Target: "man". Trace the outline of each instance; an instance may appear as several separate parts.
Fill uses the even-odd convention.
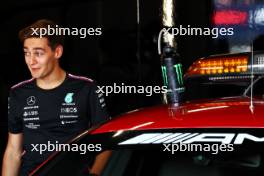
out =
[[[41,153],[32,147],[41,144],[46,144],[49,142],[52,144],[61,143],[65,143],[84,130],[95,124],[103,121],[109,118],[106,112],[103,96],[96,93],[97,87],[93,80],[84,77],[76,76],[65,72],[59,65],[59,60],[63,53],[63,36],[55,35],[50,35],[40,36],[39,34],[41,29],[55,28],[59,26],[50,20],[39,20],[19,32],[19,39],[23,42],[25,61],[32,76],[32,79],[20,83],[12,87],[10,91],[8,114],[8,129],[9,131],[8,142],[4,156],[2,174],[3,176],[28,175],[31,171],[48,157],[50,152]]]

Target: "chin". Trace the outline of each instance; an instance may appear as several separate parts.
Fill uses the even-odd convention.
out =
[[[32,78],[33,78],[37,79],[41,77],[41,74],[31,73]]]
[[[32,76],[31,74],[32,78],[37,79],[40,77],[33,75]]]

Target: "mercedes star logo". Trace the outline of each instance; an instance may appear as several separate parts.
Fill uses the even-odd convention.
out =
[[[31,96],[27,98],[27,104],[30,106],[34,105],[36,101],[36,98],[33,96]]]

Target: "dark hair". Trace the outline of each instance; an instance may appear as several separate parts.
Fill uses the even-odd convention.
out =
[[[54,22],[50,20],[44,19],[40,19],[42,20],[39,20],[19,31],[19,38],[22,43],[27,39],[30,38],[39,38],[43,37],[47,38],[49,43],[48,43],[52,50],[56,50],[54,49],[59,45],[64,45],[64,37],[65,36],[56,34],[52,35],[44,34],[46,35],[40,35],[40,30],[42,29],[46,29],[48,32],[48,28],[52,28],[55,29],[61,26],[59,26],[59,25]]]

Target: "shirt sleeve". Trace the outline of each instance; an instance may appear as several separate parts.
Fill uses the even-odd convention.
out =
[[[91,87],[89,97],[90,113],[91,121],[91,125],[93,125],[109,120],[110,118],[109,114],[107,112],[105,100],[103,94],[99,92],[99,90],[96,83],[93,83]]]
[[[20,114],[18,110],[18,104],[15,97],[14,93],[11,91],[8,98],[8,131],[15,134],[20,133],[23,131],[23,126],[22,119],[19,114]]]

